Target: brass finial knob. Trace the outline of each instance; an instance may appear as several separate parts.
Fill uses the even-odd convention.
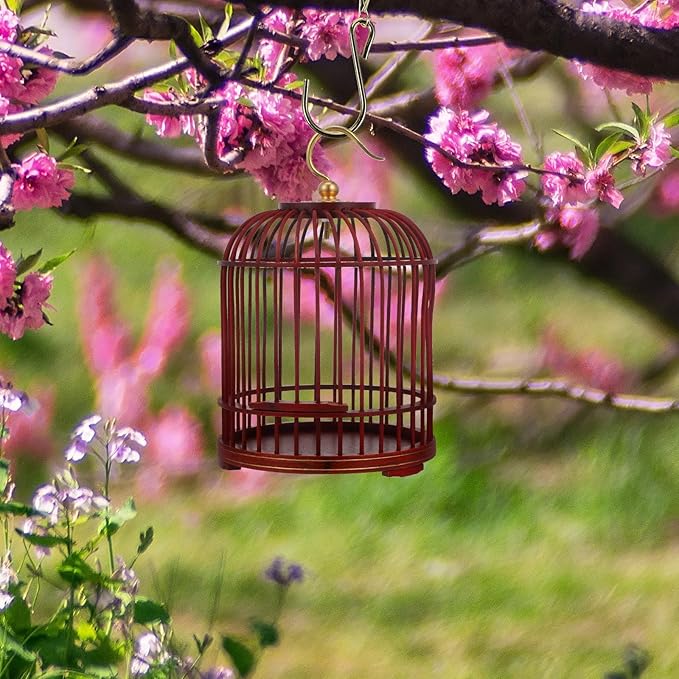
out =
[[[325,202],[332,202],[336,201],[339,191],[339,187],[335,182],[331,181],[323,181],[319,186],[318,190],[322,201]]]

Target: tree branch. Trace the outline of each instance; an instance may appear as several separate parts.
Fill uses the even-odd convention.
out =
[[[471,2],[467,0],[429,0],[425,4],[419,0],[371,0],[370,11],[389,13],[408,13],[432,19],[442,19],[496,33],[512,46],[522,47],[532,51],[546,51],[558,56],[577,59],[642,75],[675,80],[679,79],[679,29],[664,30],[629,24],[596,14],[583,12],[562,0],[486,0],[482,2]],[[293,8],[312,6],[327,9],[355,9],[355,0],[267,0],[266,5],[282,5]]]
[[[594,406],[604,406],[620,410],[640,412],[652,414],[665,414],[679,411],[679,399],[656,397],[628,394],[616,394],[582,385],[573,384],[563,380],[508,378],[497,378],[493,379],[472,377],[466,378],[434,375],[434,385],[440,389],[471,395],[517,395],[539,397],[560,397]]]
[[[73,58],[61,58],[42,52],[2,40],[0,40],[0,53],[5,53],[20,58],[23,62],[74,75],[85,75],[95,70],[119,54],[133,42],[132,38],[124,36],[114,36],[112,40],[98,52],[91,56],[81,60]]]

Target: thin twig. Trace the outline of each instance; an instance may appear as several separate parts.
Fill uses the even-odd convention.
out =
[[[111,41],[95,54],[84,59],[66,58],[58,57],[0,39],[0,53],[5,53],[11,56],[19,58],[25,63],[36,65],[49,69],[73,75],[87,75],[118,55],[132,43],[134,39],[126,36],[115,35]]]

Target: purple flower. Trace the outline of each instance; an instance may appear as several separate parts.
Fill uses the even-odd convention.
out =
[[[11,561],[7,556],[0,567],[0,611],[4,611],[11,603],[13,601],[14,597],[9,591],[10,586],[18,583],[18,578],[16,573],[11,566]]]
[[[59,494],[55,486],[51,484],[45,484],[37,489],[33,497],[32,504],[34,509],[47,517],[52,525],[56,524],[58,520],[60,505]]]
[[[30,402],[28,395],[24,392],[14,389],[12,384],[8,382],[4,382],[0,378],[0,410],[7,410],[11,412],[16,412],[28,409]]]
[[[119,463],[135,463],[140,461],[140,448],[147,446],[147,441],[143,434],[129,427],[126,427],[115,431],[110,444],[109,453],[109,459]]]
[[[292,562],[287,565],[282,557],[276,557],[265,571],[265,577],[275,583],[282,586],[286,587],[295,582],[302,582],[304,577],[304,572],[302,566]]]
[[[62,504],[70,513],[73,518],[79,515],[88,515],[105,508],[110,504],[107,499],[102,496],[95,494],[90,488],[78,487],[61,492],[58,497]]]
[[[102,423],[102,417],[98,415],[94,415],[85,419],[77,426],[72,435],[72,442],[66,450],[65,455],[66,460],[73,462],[79,462],[86,456],[92,442],[101,432],[102,427],[96,427]]]
[[[130,672],[132,676],[137,677],[147,674],[153,665],[160,664],[168,660],[170,656],[164,648],[161,642],[156,635],[151,632],[146,632],[136,639],[134,655],[130,664]]]
[[[117,568],[112,574],[112,578],[120,583],[121,583],[121,590],[129,594],[133,595],[137,593],[140,583],[135,571],[127,567],[125,563],[121,557],[117,557]]]

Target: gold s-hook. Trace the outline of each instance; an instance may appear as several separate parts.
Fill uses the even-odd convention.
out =
[[[309,141],[306,152],[306,163],[312,173],[323,181],[319,186],[319,192],[323,201],[329,202],[336,200],[339,190],[338,186],[329,176],[318,170],[313,161],[313,152],[316,145],[323,136],[328,136],[339,137],[346,136],[353,140],[367,155],[376,160],[383,162],[384,158],[375,154],[369,150],[350,128],[339,125],[331,125],[324,129],[320,132],[316,132]]]
[[[368,104],[363,79],[359,56],[364,59],[368,57],[375,35],[375,29],[374,25],[368,16],[364,15],[354,20],[351,25],[350,32],[351,52],[359,99],[359,113],[355,121],[347,127],[339,126],[332,126],[325,128],[316,123],[310,112],[310,82],[308,78],[304,80],[302,103],[302,111],[307,122],[316,134],[337,138],[345,136],[344,132],[333,132],[332,128],[341,127],[355,133],[366,119]],[[368,29],[368,35],[366,43],[360,55],[359,54],[356,32],[360,25]]]

